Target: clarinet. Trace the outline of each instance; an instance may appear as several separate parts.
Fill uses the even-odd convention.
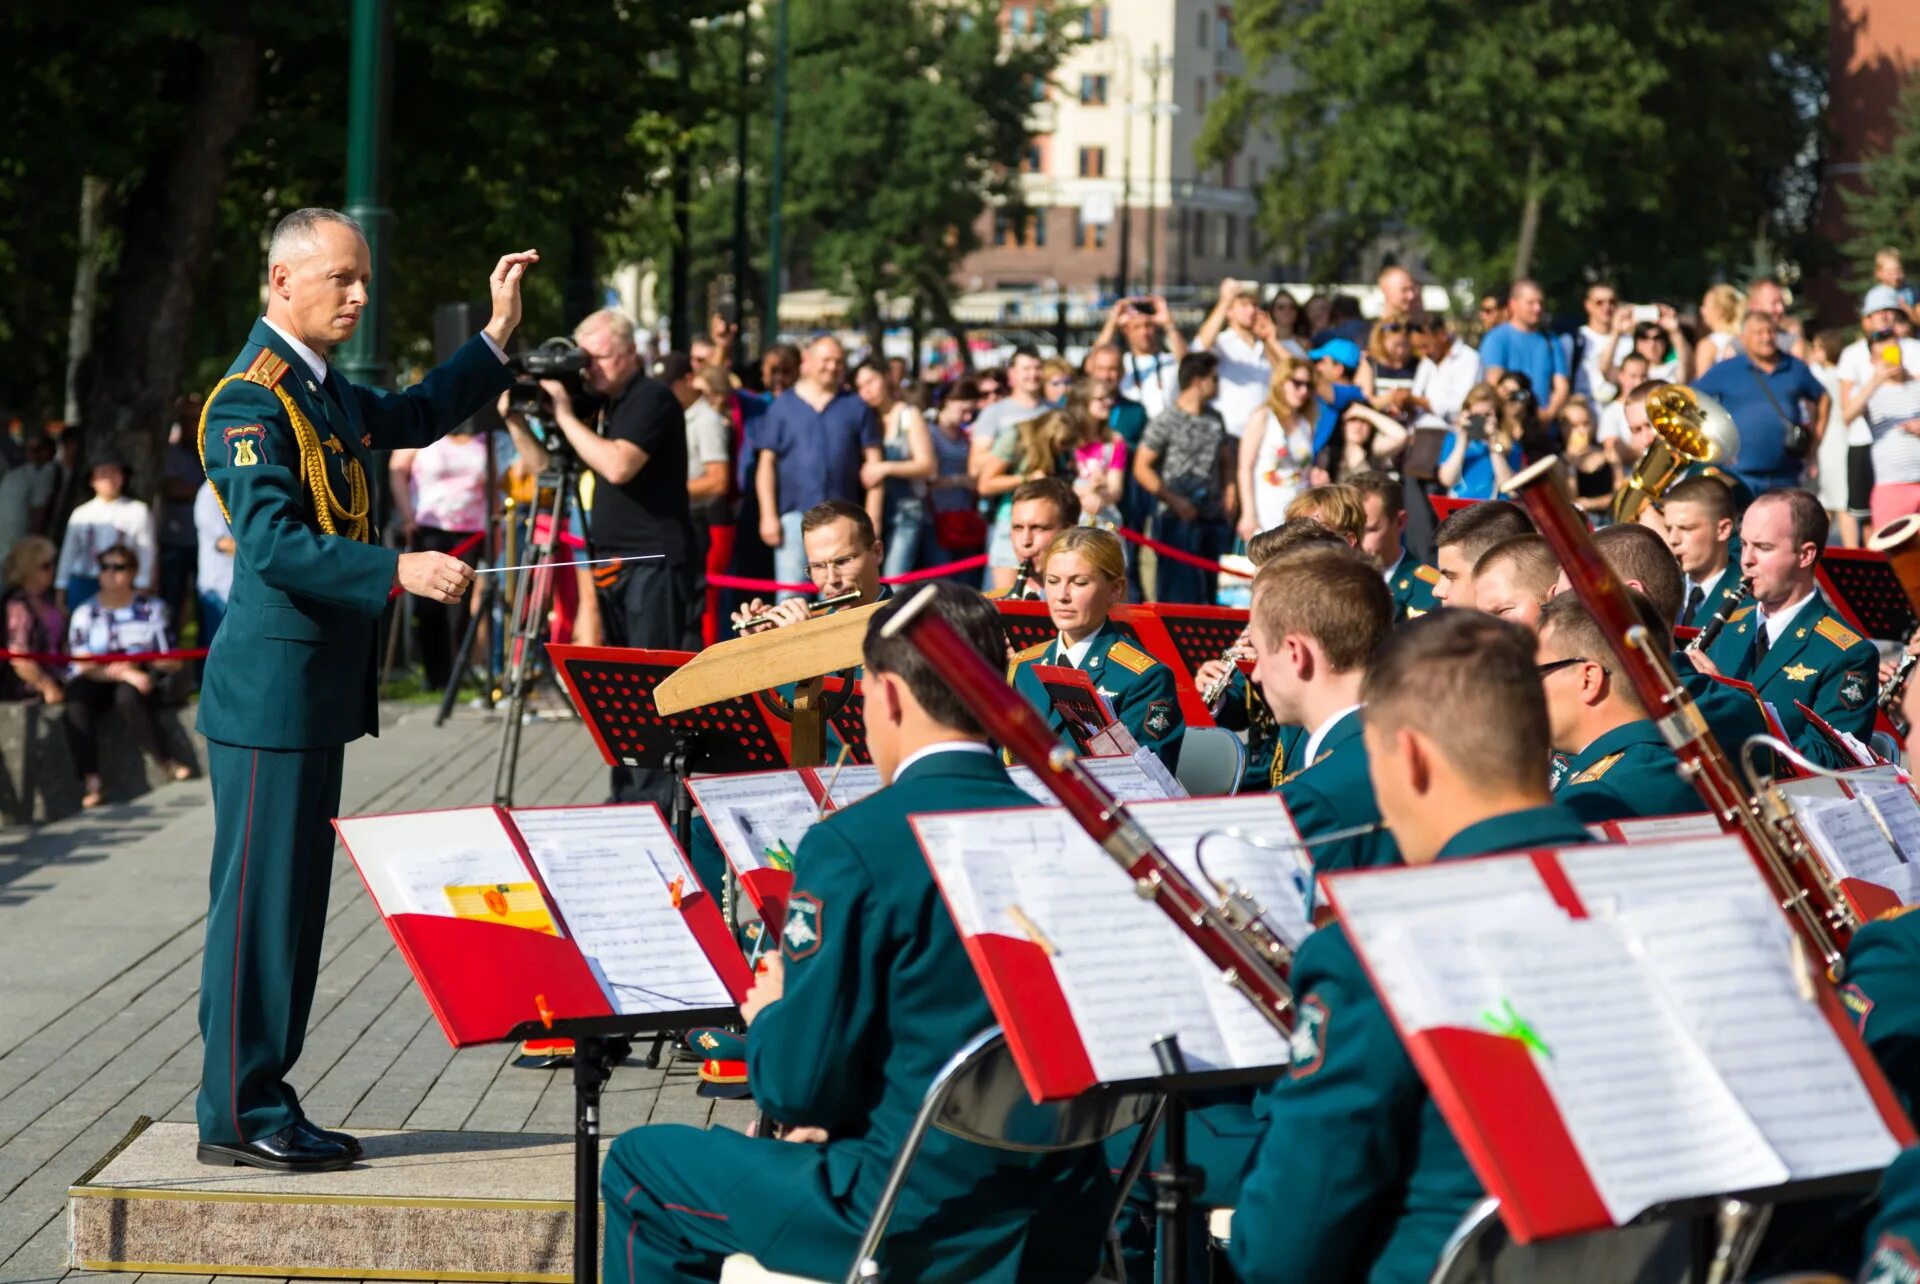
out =
[[[1795,813],[1776,789],[1750,790],[1708,727],[1692,697],[1676,676],[1667,653],[1651,644],[1650,633],[1621,582],[1595,547],[1583,517],[1575,510],[1558,475],[1559,459],[1550,455],[1512,477],[1503,490],[1523,506],[1551,548],[1577,596],[1605,633],[1627,682],[1678,758],[1683,775],[1691,782],[1724,832],[1741,837],[1804,946],[1826,968],[1841,960],[1859,920],[1837,880],[1816,854]]]
[[[1250,1001],[1277,1030],[1286,1035],[1292,1027],[1293,995],[1285,977],[1292,957],[1284,942],[1265,925],[1263,909],[1241,890],[1220,886],[1218,904],[1206,895],[1159,849],[1123,806],[1088,774],[1075,754],[1061,744],[1036,708],[1010,691],[1003,672],[983,659],[944,619],[925,609],[935,594],[929,585],[882,626],[885,637],[904,636],[945,678],[951,690],[994,740],[1034,773],[1071,816],[1127,872],[1141,898],[1155,902],[1219,970],[1223,980]]]
[[[1744,576],[1738,580],[1734,594],[1724,597],[1719,608],[1708,622],[1684,648],[1685,654],[1703,652],[1712,645],[1726,625],[1736,603],[1747,596],[1751,587],[1751,579]]]
[[[1026,582],[1035,575],[1035,566],[1032,558],[1026,558],[1019,565],[1014,582],[1007,596],[1009,600],[1016,600],[1021,599]]]
[[[1904,651],[1894,673],[1880,691],[1877,706],[1904,738],[1909,730],[1902,708],[1903,696],[1916,663],[1920,663],[1920,657],[1910,651]],[[1920,636],[1920,627],[1907,639],[1910,647],[1914,637]]]

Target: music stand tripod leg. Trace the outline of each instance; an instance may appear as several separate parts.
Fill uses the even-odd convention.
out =
[[[1188,1277],[1193,1195],[1204,1182],[1204,1172],[1187,1164],[1187,1108],[1176,1084],[1189,1073],[1175,1033],[1158,1038],[1152,1048],[1163,1076],[1175,1081],[1167,1095],[1162,1122],[1164,1142],[1161,1170],[1153,1176],[1158,1234],[1159,1281],[1163,1284],[1184,1284]]]
[[[599,1230],[599,1169],[600,1109],[602,1093],[615,1064],[628,1053],[628,1041],[623,1038],[581,1034],[574,1039],[573,1080],[576,1098],[574,1205],[574,1279],[577,1284],[596,1284],[598,1276]]]

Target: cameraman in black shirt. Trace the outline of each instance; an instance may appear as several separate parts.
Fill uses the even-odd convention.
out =
[[[589,387],[605,401],[598,432],[575,414],[566,386],[555,380],[540,381],[552,403],[554,420],[583,465],[595,475],[588,527],[593,558],[656,557],[594,568],[606,643],[613,646],[698,650],[699,580],[687,489],[687,449],[684,411],[666,383],[644,376],[632,321],[619,311],[608,308],[591,314],[578,325],[573,338],[590,359],[583,375]],[[615,800],[670,802],[672,776],[663,771],[613,768]]]

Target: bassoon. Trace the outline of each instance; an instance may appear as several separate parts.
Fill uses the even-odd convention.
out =
[[[1606,635],[1629,684],[1679,760],[1682,775],[1693,785],[1724,832],[1741,836],[1806,948],[1828,967],[1839,961],[1859,921],[1831,873],[1815,853],[1791,806],[1776,790],[1749,791],[1709,729],[1692,696],[1677,678],[1668,655],[1658,649],[1624,585],[1595,547],[1585,522],[1573,507],[1556,475],[1558,458],[1549,456],[1512,477],[1504,489],[1522,504],[1556,556],[1575,593]]]
[[[1155,902],[1221,972],[1222,980],[1249,1000],[1283,1034],[1291,1029],[1293,998],[1285,976],[1291,955],[1283,941],[1266,926],[1260,906],[1244,893],[1229,888],[1218,904],[1201,892],[1155,844],[1121,804],[1088,774],[1073,751],[1063,745],[1036,708],[1009,688],[1003,673],[985,660],[941,616],[926,609],[935,594],[928,585],[883,626],[885,636],[902,636],[931,662],[953,692],[994,739],[1039,778],[1069,814],[1128,873],[1140,897]]]

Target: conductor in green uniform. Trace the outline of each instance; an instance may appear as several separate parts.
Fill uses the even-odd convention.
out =
[[[1689,653],[1700,670],[1749,682],[1773,706],[1795,747],[1813,761],[1834,769],[1858,764],[1810,723],[1795,706],[1801,703],[1834,728],[1865,741],[1871,733],[1878,706],[1879,666],[1877,649],[1839,619],[1818,588],[1814,571],[1828,535],[1829,520],[1817,497],[1802,489],[1782,489],[1764,493],[1746,510],[1741,527],[1741,572],[1751,585],[1751,600],[1737,609],[1706,654]]]
[[[916,813],[1034,806],[997,761],[981,728],[935,667],[903,637],[883,637],[882,627],[906,606],[899,600],[876,611],[865,636],[865,727],[884,788],[815,825],[799,846],[780,949],[745,1001],[748,1074],[759,1106],[791,1127],[781,1140],[661,1123],[616,1138],[603,1171],[605,1278],[612,1284],[718,1279],[727,1254],[748,1252],[765,1268],[821,1280],[844,1278],[927,1089],[943,1064],[995,1019],[907,819]],[[1097,1148],[1044,1154],[985,1147],[936,1128],[928,1132],[896,1205],[880,1255],[883,1278],[906,1281],[1041,1282],[1088,1279],[1095,1271],[1112,1202],[1112,1180]],[[924,608],[938,613],[990,663],[1005,656],[1005,636],[995,607],[970,589],[941,582]]]
[[[370,254],[358,224],[333,210],[301,209],[281,220],[268,245],[267,310],[228,372],[207,398],[197,437],[202,461],[237,545],[228,614],[208,657],[197,725],[207,740],[216,825],[199,1012],[205,1059],[196,1109],[202,1162],[318,1172],[345,1166],[360,1152],[357,1141],[309,1122],[287,1078],[301,1051],[320,961],[345,743],[377,730],[377,622],[393,589],[448,604],[466,600],[473,572],[459,560],[437,552],[398,553],[379,545],[369,508],[373,451],[424,447],[492,400],[510,384],[503,347],[520,319],[520,277],[539,257],[532,251],[502,257],[490,277],[493,313],[486,329],[404,394],[354,386],[328,364],[331,352],[351,337],[368,303]]]

